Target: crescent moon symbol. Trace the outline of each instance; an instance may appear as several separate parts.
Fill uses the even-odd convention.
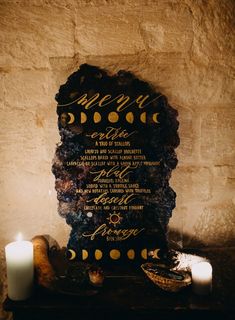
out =
[[[161,258],[158,256],[158,251],[159,253],[160,249],[156,249],[153,251],[153,255],[152,258],[159,259]]]
[[[156,113],[154,114],[153,115],[153,120],[155,123],[159,123],[158,119],[157,118],[159,114],[160,113]]]
[[[70,113],[68,113],[68,114],[70,118],[70,121],[69,119],[68,124],[70,124],[74,123],[75,119],[75,118],[74,114]]]
[[[108,118],[109,122],[114,123],[116,123],[118,121],[119,117],[118,113],[113,111],[109,113]]]
[[[76,256],[76,252],[73,250],[71,249],[67,250],[71,253],[71,258],[70,256],[69,260],[74,260]]]

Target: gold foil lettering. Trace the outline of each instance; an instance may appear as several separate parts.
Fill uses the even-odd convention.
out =
[[[141,110],[143,108],[146,106],[142,104],[149,98],[149,95],[143,96],[144,95],[140,95],[136,100],[136,102]]]
[[[126,109],[129,105],[125,106],[126,104],[130,99],[130,97],[128,96],[123,95],[125,94],[122,94],[116,98],[121,97],[118,99],[117,100],[118,105],[121,101],[122,103],[117,107],[117,111],[120,112]],[[130,103],[132,104],[135,102]]]
[[[82,95],[71,102],[64,104],[57,105],[62,107],[72,105],[73,103],[77,103],[78,105],[82,105],[87,110],[92,108],[96,106],[99,107],[103,107],[109,105],[110,105],[115,101],[116,101],[117,107],[116,106],[116,111],[121,112],[128,108],[129,107],[134,104],[136,104],[139,109],[143,109],[144,108],[161,97],[161,95],[158,96],[154,98],[149,101],[150,96],[148,95],[140,95],[132,100],[131,102],[130,97],[130,96],[123,94],[123,93],[116,96],[117,97],[112,97],[112,95],[108,94],[102,97],[100,97],[100,93],[97,92],[92,96],[89,99],[87,93],[82,94]]]
[[[100,204],[104,205],[113,204],[122,205],[126,205],[135,199],[135,194],[131,193],[133,194],[128,195],[124,195],[120,197],[109,197],[107,192],[105,192],[96,197],[95,197],[91,199],[87,200],[88,203],[93,202],[97,205]]]
[[[140,229],[136,228],[137,229],[115,229],[107,228],[109,227],[105,224],[101,224],[96,230],[92,232],[85,232],[83,233],[83,237],[86,237],[93,241],[98,236],[104,237],[108,236],[113,237],[118,237],[119,240],[122,241],[127,239],[131,237],[134,237],[138,235],[143,231],[145,230],[144,228]]]
[[[91,174],[96,175],[94,179],[92,180],[97,181],[101,178],[104,177],[108,178],[114,176],[117,178],[121,179],[126,177],[128,174],[133,172],[133,169],[135,169],[138,167],[136,166],[131,167],[130,165],[127,166],[122,169],[121,166],[117,165],[114,166],[109,169],[110,170],[103,169],[96,171],[91,171]]]
[[[98,104],[100,108],[101,107],[105,106],[109,103],[103,104],[103,102],[111,99],[113,97],[110,95],[105,95],[99,102]]]
[[[92,138],[92,139],[96,139],[100,141],[105,140],[109,140],[113,141],[117,139],[122,138],[126,139],[128,138],[136,132],[137,131],[133,131],[129,133],[127,130],[120,128],[122,127],[117,128],[113,127],[107,127],[106,130],[106,132],[96,132],[96,131],[90,134],[85,135]]]
[[[97,93],[90,98],[87,98],[87,94],[83,94],[77,101],[77,104],[82,104],[80,105],[85,106],[85,109],[89,109],[96,105],[97,103],[96,101],[96,103],[92,105],[93,102],[99,98],[100,94],[98,93]]]

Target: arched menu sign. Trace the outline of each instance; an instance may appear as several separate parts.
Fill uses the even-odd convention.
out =
[[[68,258],[89,261],[98,261],[108,263],[122,261],[139,261],[158,257],[167,250],[167,240],[166,235],[168,223],[175,205],[175,193],[168,184],[172,169],[178,164],[174,149],[179,145],[177,111],[168,105],[166,97],[152,88],[149,84],[138,79],[130,72],[120,71],[114,76],[99,68],[85,64],[80,66],[79,70],[71,75],[56,95],[59,133],[60,131],[61,141],[56,150],[52,169],[56,179],[56,189],[59,202],[58,210],[60,214],[72,228],[68,244]]]

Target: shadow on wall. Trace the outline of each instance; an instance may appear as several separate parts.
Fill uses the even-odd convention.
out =
[[[200,240],[195,237],[191,237],[193,236],[179,231],[179,230],[172,228],[170,228],[168,232],[168,236],[169,248],[172,249],[178,250],[182,250],[186,247],[197,248],[201,248],[206,246],[207,245]],[[188,246],[186,245],[189,244]]]
[[[188,233],[178,232],[180,231],[173,228],[170,228],[168,232],[168,237],[169,247],[172,249],[178,250],[191,249],[198,249],[208,247],[216,248],[225,247],[235,247],[235,235],[231,236],[228,240],[224,241],[225,240],[221,238],[219,242],[217,238],[217,242],[212,244],[209,243],[207,238],[206,237],[204,241],[196,237],[195,237]]]

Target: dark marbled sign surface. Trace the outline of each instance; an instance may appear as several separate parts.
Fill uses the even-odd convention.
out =
[[[156,257],[167,250],[167,226],[175,205],[175,193],[169,185],[171,171],[177,166],[177,159],[174,149],[179,145],[177,113],[168,103],[166,97],[156,91],[146,82],[139,80],[131,72],[121,71],[114,75],[110,75],[100,68],[84,64],[80,66],[79,70],[71,75],[66,83],[61,86],[56,98],[57,102],[58,125],[61,138],[61,142],[57,146],[52,169],[56,179],[56,189],[59,202],[58,210],[60,214],[72,228],[68,244],[68,255],[70,259],[106,262],[117,261],[138,261]]]

